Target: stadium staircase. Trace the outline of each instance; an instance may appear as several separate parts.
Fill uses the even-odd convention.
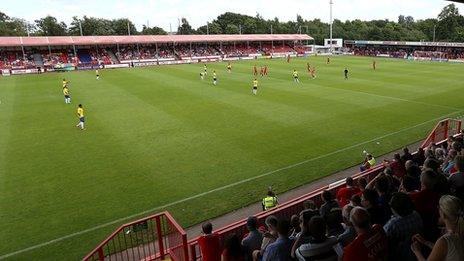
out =
[[[83,261],[97,260],[101,261],[108,260],[137,260],[144,261],[157,260],[190,261],[202,260],[197,237],[187,242],[187,235],[183,229],[168,212],[164,212],[122,225],[91,252],[83,258]],[[312,200],[319,207],[322,202],[322,192],[329,191],[335,194],[337,190],[345,186],[345,179],[342,179],[290,200],[270,210],[261,212],[255,215],[261,225],[270,214],[280,218],[290,219],[292,215],[303,210],[303,201]],[[438,145],[447,141],[447,137],[462,135],[460,120],[446,119],[439,122],[422,143],[421,147],[424,148],[433,143]],[[216,230],[222,240],[233,234],[240,236],[247,234],[246,218]],[[353,179],[356,180],[362,177],[370,181],[385,169],[385,165],[380,164],[366,171],[352,175]]]
[[[39,67],[43,67],[44,65],[43,58],[41,54],[39,53],[34,53],[33,56],[34,63]]]
[[[118,58],[116,56],[112,50],[107,50],[107,52],[113,63],[114,64],[118,64],[120,63]]]
[[[89,52],[86,50],[85,50],[82,49],[77,51],[77,55],[79,59],[82,63],[90,63],[92,62],[92,58]]]

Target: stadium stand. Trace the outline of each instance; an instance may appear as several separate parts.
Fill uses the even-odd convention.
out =
[[[438,43],[430,42],[396,42],[390,41],[386,42],[378,41],[346,41],[347,52],[353,53],[354,55],[367,56],[373,56],[422,60],[451,61],[460,61],[464,60],[464,44],[456,43],[436,42]]]
[[[120,228],[88,255],[83,260],[102,260],[117,256],[123,259],[131,259],[134,249],[145,249],[148,253],[143,260],[157,260],[168,253],[173,260],[217,260],[220,253],[224,261],[231,256],[240,257],[236,260],[329,260],[379,260],[422,260],[433,249],[432,253],[442,253],[438,260],[464,260],[464,192],[464,141],[460,121],[446,119],[440,122],[426,138],[417,152],[412,154],[405,148],[402,154],[346,179],[325,186],[263,212],[214,231],[208,222],[203,225],[204,235],[186,242],[178,239],[184,236],[182,229],[167,232],[178,241],[160,240],[145,241],[135,246],[118,249],[108,243],[112,240],[121,240],[118,233],[153,228],[146,225],[154,216],[124,225]],[[448,167],[452,160],[452,167],[447,172],[441,171]],[[445,224],[437,224],[440,216]],[[288,220],[292,220],[292,229]],[[218,244],[222,246],[218,252]],[[168,248],[166,252],[159,250]]]
[[[40,68],[47,71],[60,70],[64,68],[72,69],[90,69],[94,67],[107,66],[114,68],[121,64],[127,66],[139,66],[154,65],[166,63],[184,63],[198,61],[215,61],[223,59],[246,59],[264,55],[272,56],[279,55],[297,54],[304,55],[308,50],[302,42],[314,39],[306,35],[290,34],[286,35],[179,35],[153,36],[149,35],[137,36],[87,36],[65,37],[0,37],[0,69],[16,70],[20,73],[32,73],[36,71],[24,69]]]

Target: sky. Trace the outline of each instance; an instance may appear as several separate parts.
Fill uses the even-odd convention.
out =
[[[194,28],[204,25],[207,21],[211,21],[221,14],[228,11],[254,16],[258,13],[266,19],[278,18],[282,21],[295,20],[298,13],[305,19],[311,19],[318,18],[325,22],[329,22],[329,0],[43,0],[39,1],[33,0],[1,0],[0,11],[10,16],[21,18],[30,21],[49,15],[55,16],[59,21],[63,21],[69,25],[73,16],[80,17],[84,15],[110,19],[115,18],[129,18],[134,22],[137,28],[141,29],[143,25],[157,26],[169,31],[171,23],[173,30],[177,27],[179,18],[185,17]],[[333,0],[333,13],[334,19],[347,20],[360,19],[364,20],[381,19],[397,20],[399,15],[411,15],[416,19],[435,18],[444,6],[451,3],[443,0]],[[464,9],[464,4],[457,4],[458,8]]]

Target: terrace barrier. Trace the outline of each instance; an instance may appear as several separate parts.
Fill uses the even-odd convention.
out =
[[[187,235],[180,225],[179,226],[169,212],[164,212],[144,218],[122,225],[91,252],[82,259],[88,261],[96,260],[100,261],[109,260],[142,260],[146,261],[155,260],[163,260],[168,257],[174,261],[188,261],[188,256]]]

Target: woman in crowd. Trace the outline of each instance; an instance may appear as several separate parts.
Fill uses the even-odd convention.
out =
[[[445,195],[440,198],[439,207],[440,221],[444,223],[447,232],[437,240],[435,244],[426,240],[419,235],[415,235],[413,238],[413,243],[411,247],[418,261],[429,260],[438,260],[455,261],[464,260],[464,209],[461,200],[455,196]],[[431,248],[431,252],[427,259],[423,256],[421,249],[422,245]]]

